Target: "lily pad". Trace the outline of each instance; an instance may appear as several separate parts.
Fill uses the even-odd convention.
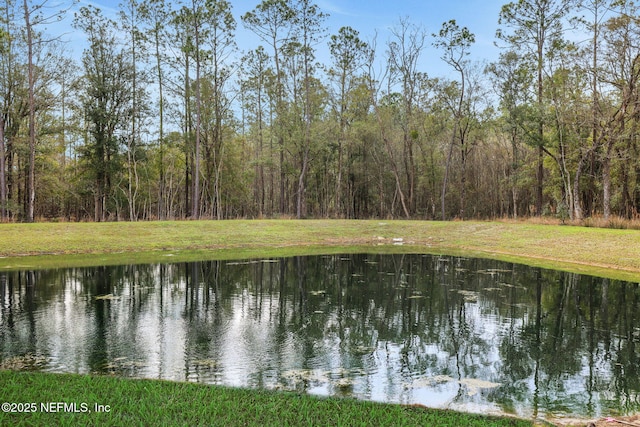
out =
[[[437,385],[444,384],[455,381],[452,377],[445,375],[435,375],[437,376],[426,377],[415,380],[414,382],[405,386],[411,388],[417,388],[432,387]]]
[[[218,362],[216,360],[210,359],[201,359],[193,361],[193,363],[196,367],[207,368],[215,368],[218,366]]]
[[[458,290],[458,293],[463,296],[464,300],[467,302],[477,302],[479,295],[477,292],[464,290]]]
[[[107,294],[105,295],[100,295],[95,297],[96,300],[116,300],[121,298],[112,294]]]
[[[485,389],[496,388],[502,385],[500,384],[478,379],[470,378],[465,378],[457,381],[461,384],[465,385],[467,388],[467,395],[470,396],[477,394],[480,389]]]

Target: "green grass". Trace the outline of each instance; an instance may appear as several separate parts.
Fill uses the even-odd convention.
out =
[[[288,393],[280,393],[162,381],[121,379],[112,377],[0,371],[0,402],[36,403],[36,413],[0,413],[0,425],[23,426],[50,426],[54,425],[77,426],[297,426],[487,426],[531,426],[532,422],[509,418],[501,418],[429,409],[421,407],[364,402],[351,399],[324,398]],[[78,411],[83,409],[83,403],[90,412],[64,412],[64,407],[57,413],[43,412],[40,405],[51,402],[75,403]],[[109,407],[109,412],[94,412],[95,404]]]
[[[64,223],[0,224],[0,263],[0,269],[33,268],[152,262],[183,261],[202,259],[222,259],[344,252],[381,252],[396,251],[478,256],[627,280],[640,280],[640,231],[506,222],[484,222],[476,221],[454,222],[357,220],[233,220],[229,221],[170,221],[126,223]],[[394,245],[393,238],[403,238],[403,246]]]

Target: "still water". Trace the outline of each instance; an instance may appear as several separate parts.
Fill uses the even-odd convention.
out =
[[[488,260],[424,255],[376,255],[358,254],[237,261],[212,261],[10,272],[0,273],[0,367],[58,372],[107,374],[270,389],[277,389],[399,403],[413,403],[465,411],[516,415],[527,418],[605,416],[640,412],[640,286],[636,284]]]

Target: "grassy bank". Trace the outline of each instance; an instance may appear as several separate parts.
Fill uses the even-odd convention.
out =
[[[105,377],[0,371],[0,401],[16,403],[15,410],[28,404],[36,413],[14,413],[0,412],[0,425],[25,426],[55,425],[110,426],[196,426],[200,425],[215,426],[377,426],[531,426],[530,422],[515,419],[486,417],[477,415],[426,409],[422,407],[384,404],[358,401],[350,399],[320,398],[302,395],[205,386],[196,384],[145,380],[127,380],[110,377]]]
[[[0,224],[0,257],[0,268],[55,267],[138,262],[179,261],[200,259],[280,256],[317,253],[367,251],[395,251],[458,254],[493,258],[629,280],[640,280],[640,231],[502,222],[463,222],[308,220],[235,220],[231,221],[195,221],[116,223],[62,223]]]

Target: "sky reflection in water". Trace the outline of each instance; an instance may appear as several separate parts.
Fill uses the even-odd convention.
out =
[[[509,413],[524,417],[591,416],[639,413],[640,289],[636,284],[485,260],[424,255],[368,255],[364,254],[283,258],[270,260],[226,261],[85,268],[0,273],[0,362],[3,367],[40,369],[53,372],[98,373],[305,392],[489,413]]]

